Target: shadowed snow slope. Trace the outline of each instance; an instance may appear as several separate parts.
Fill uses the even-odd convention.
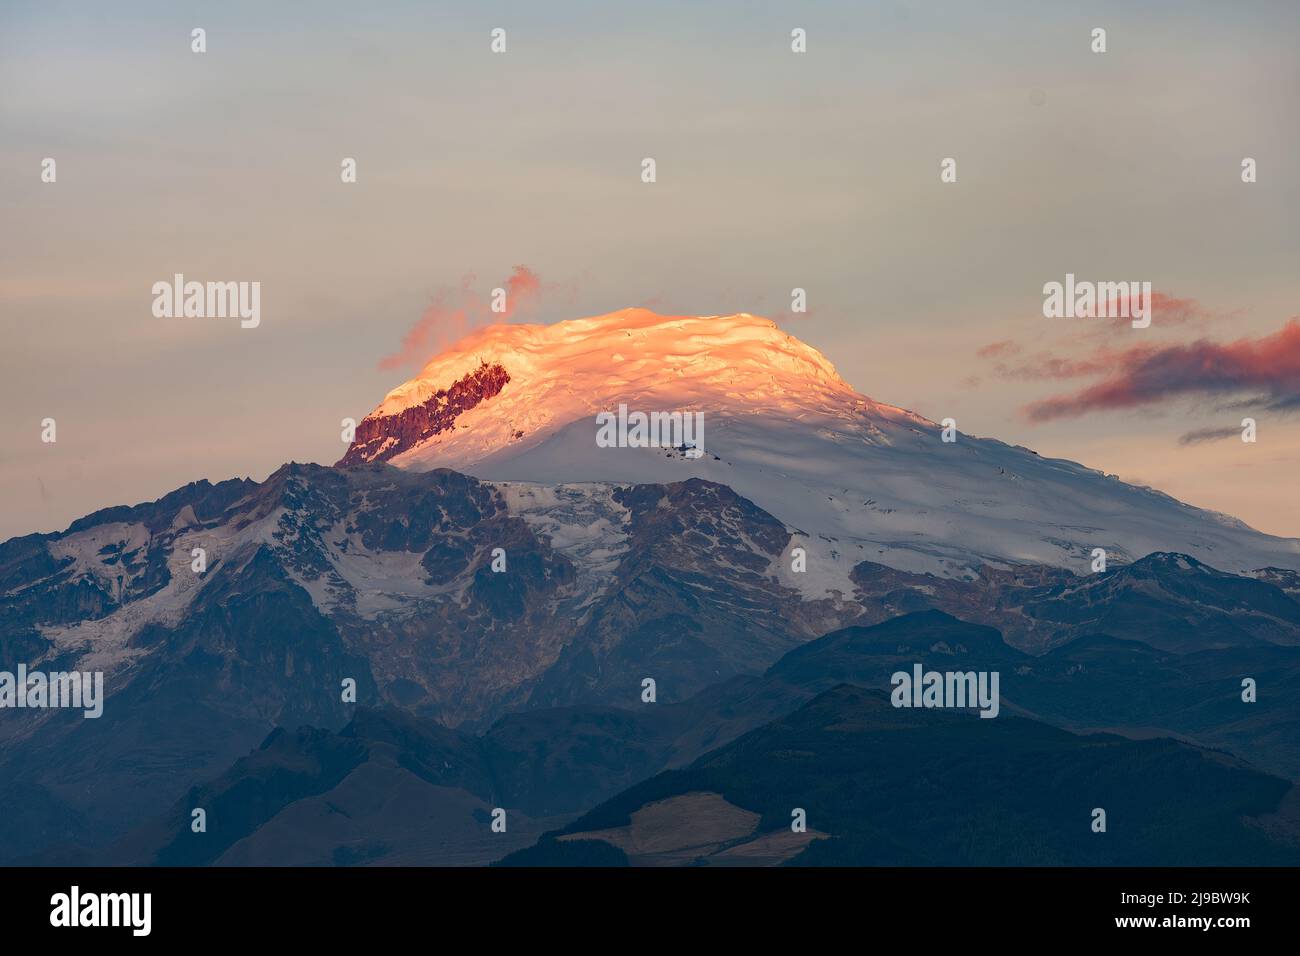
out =
[[[1300,569],[1300,541],[1264,535],[1227,516],[1198,509],[1069,461],[1044,459],[1028,449],[958,433],[956,442],[943,443],[940,426],[910,411],[872,401],[841,380],[826,357],[765,319],[750,315],[682,317],[633,309],[546,326],[504,325],[480,330],[428,364],[417,377],[393,390],[363,423],[345,461],[385,460],[413,471],[445,466],[492,481],[569,482],[671,482],[696,476],[727,485],[787,523],[808,553],[809,573],[790,582],[814,596],[830,589],[852,594],[848,573],[862,559],[905,570],[963,577],[979,564],[1041,563],[1088,571],[1093,548],[1105,548],[1111,562],[1126,562],[1158,550],[1190,554],[1217,568],[1240,572],[1271,566]],[[598,448],[596,415],[624,404],[633,412],[703,412],[703,456],[693,459],[669,448]]]

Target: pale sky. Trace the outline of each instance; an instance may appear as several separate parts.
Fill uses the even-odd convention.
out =
[[[265,476],[285,461],[336,461],[341,417],[362,417],[415,368],[379,369],[432,302],[464,288],[484,299],[521,263],[541,277],[544,291],[530,319],[547,322],[642,304],[667,313],[762,313],[824,352],[850,383],[873,398],[1138,481],[1278,534],[1300,535],[1300,417],[1232,403],[1290,383],[1265,376],[1241,394],[1183,392],[1148,404],[1032,423],[1024,406],[1106,379],[1031,377],[1047,361],[1273,336],[1300,312],[1300,188],[1297,184],[1300,6],[1294,3],[514,3],[68,3],[3,1],[0,20],[0,537],[59,529],[96,508],[151,500],[192,480]],[[1178,321],[1139,330],[1042,317],[1042,285],[1071,273],[1095,281],[1148,280],[1161,295],[1187,301]],[[244,331],[234,319],[155,319],[150,286],[180,271],[189,278],[262,282],[262,326]],[[1259,439],[1179,444],[1184,433],[1236,426],[1245,414],[1258,418]],[[789,314],[791,288],[807,289],[810,314]],[[340,183],[342,158],[357,158],[358,183]],[[939,182],[942,158],[957,159],[957,183]],[[641,158],[656,158],[658,182],[641,183]],[[492,28],[507,30],[507,53],[489,52]],[[1241,182],[1242,157],[1258,161],[1258,183]],[[807,30],[808,53],[790,52],[792,28]],[[192,28],[207,29],[207,53],[190,52]],[[1090,51],[1092,28],[1107,29],[1107,53]],[[44,418],[57,420],[58,442],[40,442]],[[57,160],[57,183],[41,182],[43,158]]]

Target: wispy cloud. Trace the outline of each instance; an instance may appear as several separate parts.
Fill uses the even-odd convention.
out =
[[[1144,345],[1111,352],[1107,366],[1113,370],[1107,378],[1087,388],[1032,403],[1023,410],[1031,421],[1039,422],[1078,416],[1097,411],[1139,407],[1185,397],[1230,399],[1248,391],[1258,396],[1258,406],[1265,410],[1286,411],[1300,407],[1300,318],[1291,320],[1275,334],[1254,339],[1246,338],[1227,343],[1217,343],[1202,339],[1185,345],[1166,346]]]
[[[1114,319],[1099,319],[1048,327],[1040,332],[1038,347],[1029,355],[1030,347],[1011,339],[995,341],[977,349],[977,358],[996,363],[990,371],[993,377],[1009,380],[1057,380],[1096,376],[1116,367],[1127,353],[1113,344],[1117,336],[1132,336],[1131,318],[1121,317]],[[1149,333],[1143,332],[1143,339],[1164,333],[1206,326],[1239,313],[1210,310],[1194,298],[1174,296],[1154,291],[1151,295],[1152,325]]]
[[[1206,328],[1218,322],[1240,316],[1240,311],[1225,312],[1208,308],[1195,298],[1174,296],[1154,290],[1150,295],[1151,331],[1158,333],[1172,330],[1176,331],[1191,328]],[[1130,334],[1131,319],[1126,317],[1133,309],[1122,296],[1118,304],[1121,315],[1117,318],[1092,320],[1077,327],[1077,338],[1084,340],[1113,339],[1116,334]]]
[[[978,357],[986,359],[1001,358],[1019,354],[1022,350],[1020,345],[1010,340],[1005,340],[991,343],[981,348],[977,352]]]
[[[1061,380],[1099,375],[1114,366],[1120,353],[1108,348],[1099,348],[1082,359],[1066,358],[1046,352],[1042,352],[1013,364],[999,363],[994,367],[994,374],[1002,379],[1026,380]]]
[[[1241,429],[1235,426],[1217,428],[1203,428],[1186,433],[1179,438],[1179,444],[1185,446],[1217,441],[1241,436]]]
[[[430,305],[404,336],[398,350],[379,361],[379,370],[390,370],[407,366],[418,366],[480,325],[508,321],[522,310],[531,310],[541,297],[543,286],[537,274],[525,266],[517,265],[506,279],[496,287],[505,290],[504,309],[498,312],[493,312],[491,298],[483,299],[475,290],[476,277],[472,274],[465,274],[458,289],[444,289],[439,291]]]

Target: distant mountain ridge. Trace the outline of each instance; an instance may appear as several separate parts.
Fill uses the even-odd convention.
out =
[[[1300,648],[1275,648],[1246,662],[1270,692],[1269,702],[1245,706],[1239,699],[1232,652],[1179,656],[1108,638],[1082,639],[1036,659],[1004,644],[996,631],[928,610],[869,627],[849,627],[794,649],[760,676],[732,678],[677,704],[531,709],[508,715],[481,734],[443,728],[423,718],[362,708],[340,733],[276,731],[252,753],[106,852],[105,862],[225,864],[281,860],[314,865],[405,862],[485,863],[526,847],[550,830],[518,863],[617,863],[620,855],[569,843],[609,840],[634,862],[768,865],[823,854],[813,838],[840,841],[831,861],[856,864],[1167,863],[1176,861],[1221,864],[1263,853],[1276,863],[1300,853],[1300,741],[1294,695],[1300,688]],[[944,711],[895,711],[886,703],[890,674],[915,662],[940,670],[1001,670],[1003,713],[994,721],[1012,729],[985,732]],[[924,793],[934,815],[923,828],[909,830],[890,800],[854,813],[820,799],[844,791],[849,757],[880,786]],[[1052,787],[1076,800],[1094,799],[1122,820],[1108,844],[1085,841],[1091,804],[1075,806],[1073,824]],[[837,756],[822,758],[822,746],[839,746],[803,720],[807,710],[830,730],[878,729]],[[781,793],[809,811],[812,838],[782,837],[789,818]],[[1163,807],[1184,800],[1186,788],[1222,791],[1185,821]],[[189,806],[212,807],[213,829],[194,840],[184,828]],[[507,808],[510,836],[492,834],[486,824],[491,807]],[[403,832],[383,809],[393,801],[412,808],[413,820]],[[959,835],[972,826],[994,842],[958,850]],[[1014,778],[998,779],[998,759],[1024,760]],[[986,745],[993,747],[985,773],[966,773]],[[776,733],[770,751],[741,742]],[[782,736],[792,724],[812,733],[798,742]],[[644,834],[628,817],[648,807]],[[1222,840],[1224,826],[1240,834],[1241,847]],[[1097,735],[1109,721],[1135,729]],[[933,852],[917,840],[923,836],[949,848]],[[1259,818],[1240,831],[1237,811]],[[1225,742],[1253,766],[1226,755]],[[1009,787],[1021,791],[1001,808]]]

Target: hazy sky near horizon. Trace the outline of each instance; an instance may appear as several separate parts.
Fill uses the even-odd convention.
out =
[[[523,320],[548,322],[640,305],[678,314],[764,314],[824,353],[860,392],[961,428],[1085,463],[1280,534],[1300,536],[1300,417],[1286,410],[1300,367],[1300,342],[1279,334],[1300,312],[1299,4],[1285,2],[693,3],[69,3],[2,0],[0,17],[0,537],[59,529],[96,508],[153,499],[192,480],[265,475],[287,460],[333,462],[342,454],[339,419],[363,416],[416,367],[380,368],[431,304],[468,293],[484,300],[520,264],[539,275],[543,290]],[[1042,287],[1069,274],[1090,280],[1148,280],[1169,304],[1147,331],[1098,320],[1045,320]],[[236,319],[155,319],[151,286],[178,273],[192,279],[260,281],[262,326],[243,330]],[[1084,395],[1071,415],[1033,419],[1029,405],[1110,382],[1109,394],[1150,396],[1140,405]],[[1244,414],[1258,418],[1259,440],[1179,441],[1190,433],[1235,430]],[[807,289],[809,314],[790,315],[791,288]],[[1186,379],[1188,368],[1221,375],[1212,389]],[[357,158],[358,183],[340,183],[342,158]],[[508,53],[489,52],[491,28],[507,30]],[[957,183],[939,182],[942,158],[957,159]],[[792,28],[807,29],[808,53],[790,52]],[[641,183],[641,158],[655,157],[658,182]],[[1258,161],[1258,183],[1241,182],[1242,157]],[[191,28],[207,30],[207,53],[190,52]],[[1092,27],[1107,29],[1107,53],[1090,51]],[[40,422],[57,419],[58,443],[40,442]],[[42,158],[57,159],[57,183],[40,181]]]

